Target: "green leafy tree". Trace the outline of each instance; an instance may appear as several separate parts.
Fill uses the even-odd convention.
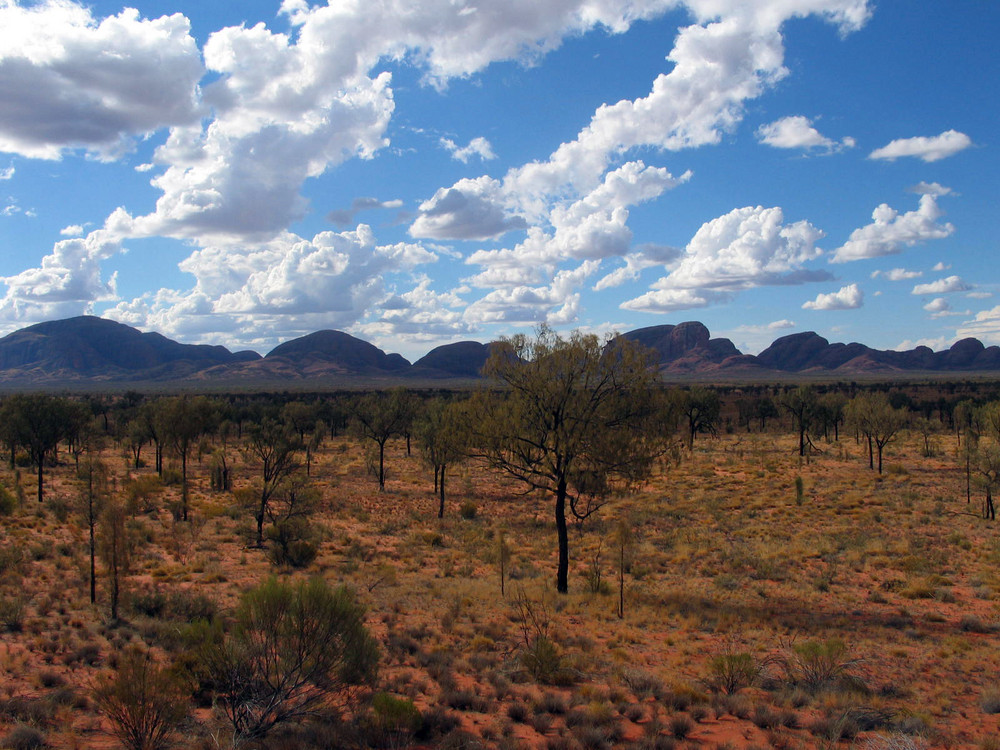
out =
[[[205,397],[178,396],[161,400],[157,404],[156,431],[163,441],[172,447],[181,461],[182,473],[182,520],[187,521],[189,508],[188,461],[192,448],[196,446],[200,437],[211,430],[217,422],[217,411],[212,401]]]
[[[984,519],[995,520],[996,516],[993,496],[996,488],[1000,482],[1000,446],[994,443],[990,443],[979,450],[977,457],[977,466],[979,474],[979,480],[985,493],[982,509],[982,515]]]
[[[434,474],[435,491],[439,496],[438,518],[443,518],[445,507],[446,469],[465,460],[468,452],[468,419],[464,403],[444,401],[440,399],[431,402],[415,426],[420,451],[425,463],[433,468]]]
[[[882,474],[884,448],[896,438],[907,422],[907,413],[901,408],[893,408],[887,395],[881,392],[867,392],[859,394],[849,401],[844,410],[848,423],[867,438],[869,455],[869,468],[874,470],[876,454],[878,474]]]
[[[404,434],[412,419],[412,395],[401,387],[388,392],[366,394],[355,399],[352,405],[352,423],[356,434],[364,440],[370,440],[376,444],[378,451],[377,477],[380,490],[385,490],[385,447],[389,439],[395,436]]]
[[[377,676],[379,647],[364,625],[364,611],[345,587],[333,589],[320,578],[289,585],[272,578],[245,595],[237,611],[235,629],[220,643],[212,643],[206,648],[205,659],[223,708],[233,727],[235,746],[266,736],[277,725],[313,715],[332,700],[349,701],[354,688],[373,685]]]
[[[4,406],[10,408],[9,416],[16,432],[16,443],[26,449],[37,471],[37,498],[39,502],[43,501],[44,473],[45,462],[55,453],[59,442],[68,434],[71,410],[70,402],[66,399],[56,397],[46,394],[18,394],[8,398]]]
[[[689,389],[677,392],[675,396],[678,410],[686,422],[687,428],[687,442],[689,451],[693,450],[695,436],[700,433],[716,434],[721,406],[718,394],[714,391],[700,386],[696,386]]]
[[[567,522],[569,514],[581,520],[595,512],[612,492],[646,477],[664,445],[658,431],[650,428],[656,417],[658,376],[651,364],[648,350],[619,336],[603,344],[596,337],[575,333],[565,340],[544,326],[533,339],[519,335],[496,344],[482,372],[504,389],[477,391],[469,413],[477,415],[472,425],[474,453],[524,484],[528,491],[541,490],[553,499],[558,548],[557,592],[568,592],[569,544]]]
[[[244,453],[246,459],[260,463],[259,482],[255,488],[254,516],[257,528],[256,545],[262,548],[264,536],[264,522],[268,515],[271,504],[282,485],[299,469],[298,452],[301,446],[293,426],[271,418],[265,418],[258,424],[249,427]]]

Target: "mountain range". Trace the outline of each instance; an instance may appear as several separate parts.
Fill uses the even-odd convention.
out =
[[[475,380],[490,351],[490,344],[468,341],[439,346],[412,364],[398,354],[386,353],[372,344],[340,331],[323,330],[280,344],[264,356],[252,351],[231,352],[223,346],[187,345],[104,318],[85,316],[31,325],[0,338],[0,385],[15,387],[127,383],[242,384],[299,384],[327,382],[403,382],[415,380]],[[780,337],[758,355],[742,354],[728,338],[713,338],[705,325],[692,321],[673,325],[660,325],[627,332],[623,336],[651,348],[664,378],[763,378],[792,374],[851,376],[866,374],[888,376],[921,373],[1000,372],[1000,346],[985,347],[978,339],[963,339],[944,351],[935,352],[923,346],[907,351],[876,350],[859,343],[832,343],[812,331]]]

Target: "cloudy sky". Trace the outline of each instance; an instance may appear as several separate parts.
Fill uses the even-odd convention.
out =
[[[696,319],[750,353],[791,332],[815,330],[833,341],[859,341],[882,348],[944,347],[967,335],[1000,344],[1000,166],[998,134],[1000,3],[969,0],[870,3],[863,0],[434,0],[149,0],[134,3],[0,0],[0,334],[40,321],[90,313],[185,341],[267,351],[279,342],[327,327],[344,330],[413,359],[439,344],[530,330],[539,323],[600,333]]]

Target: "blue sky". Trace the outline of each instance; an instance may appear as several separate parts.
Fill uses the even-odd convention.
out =
[[[323,328],[342,329],[414,360],[438,344],[528,331],[540,323],[604,333],[696,319],[750,353],[783,335],[813,329],[833,341],[858,341],[881,348],[944,347],[967,335],[1000,344],[1000,264],[996,264],[1000,161],[997,154],[1000,4],[976,0],[871,3],[864,0],[553,0],[454,0],[150,2],[34,3],[0,0],[0,334],[40,321],[91,313],[185,341],[267,351],[279,342]]]

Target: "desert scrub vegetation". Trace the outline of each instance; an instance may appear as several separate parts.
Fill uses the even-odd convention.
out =
[[[136,652],[172,680],[163,690],[186,715],[168,736],[188,746],[306,747],[617,747],[986,747],[995,732],[994,662],[998,548],[989,512],[986,449],[997,440],[979,409],[993,398],[987,387],[956,385],[956,390],[885,391],[892,408],[921,412],[932,402],[932,456],[925,451],[926,425],[903,427],[885,445],[881,478],[865,432],[842,416],[809,415],[800,456],[800,420],[782,405],[783,386],[717,388],[719,412],[694,437],[664,390],[659,428],[668,445],[643,474],[597,494],[593,476],[574,478],[602,504],[598,512],[568,522],[567,593],[558,592],[559,551],[552,495],[532,489],[473,455],[447,460],[447,504],[441,512],[442,466],[422,452],[421,406],[441,397],[460,415],[469,394],[413,393],[412,452],[403,431],[388,436],[382,453],[384,487],[379,488],[377,442],[351,429],[353,394],[237,394],[206,397],[208,420],[186,449],[170,440],[156,396],[102,396],[102,415],[46,452],[41,504],[30,451],[15,442],[13,469],[5,452],[0,481],[9,494],[0,516],[0,746],[105,747],[114,742],[115,722],[92,688],[129,672]],[[236,726],[226,710],[241,694],[212,663],[251,676],[255,639],[272,630],[284,647],[296,643],[285,625],[250,628],[242,613],[250,594],[270,585],[293,592],[314,580],[350,588],[357,618],[378,650],[377,667],[253,738],[252,722]],[[276,480],[260,513],[267,457],[249,447],[265,421],[289,447],[291,472]],[[745,421],[736,405],[767,398],[776,410]],[[128,560],[118,567],[118,618],[111,615],[117,543]],[[634,535],[623,553],[615,532],[623,521]],[[105,507],[122,508],[114,524],[101,523]],[[817,405],[835,390],[814,384]],[[367,470],[364,442],[373,446],[371,475]],[[938,400],[970,403],[956,413]],[[843,388],[845,405],[862,389]]]

